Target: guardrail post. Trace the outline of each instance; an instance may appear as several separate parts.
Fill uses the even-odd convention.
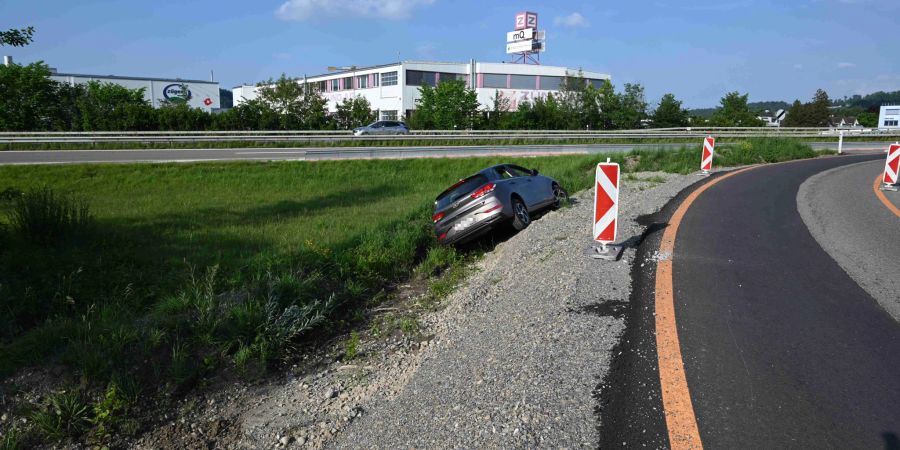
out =
[[[844,133],[845,132],[841,131],[840,130],[839,135],[838,152],[837,152],[839,155],[842,154],[842,149]]]

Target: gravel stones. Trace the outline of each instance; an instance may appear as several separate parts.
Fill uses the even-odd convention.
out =
[[[666,174],[640,174],[638,178],[659,175],[667,182],[624,181],[620,194],[619,242],[628,243],[619,262],[598,261],[584,256],[584,249],[591,243],[590,226],[592,191],[579,193],[573,206],[549,213],[528,228],[501,244],[479,264],[480,271],[474,275],[448,299],[433,340],[396,398],[377,401],[372,409],[328,444],[337,448],[442,447],[523,447],[538,446],[571,447],[596,446],[598,420],[594,411],[600,383],[608,371],[613,349],[624,329],[624,317],[608,304],[620,305],[629,302],[631,262],[643,228],[636,223],[637,216],[655,212],[682,189],[696,181],[697,177]]]

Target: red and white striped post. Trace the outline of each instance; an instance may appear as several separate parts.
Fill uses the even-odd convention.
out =
[[[698,175],[703,176],[708,176],[712,167],[712,162],[714,154],[715,140],[711,135],[705,138],[704,140],[700,167],[701,171]]]
[[[608,157],[607,162],[597,164],[595,179],[595,189],[592,234],[593,241],[600,243],[600,247],[592,246],[590,256],[601,259],[612,260],[616,259],[622,247],[612,244],[617,239],[617,222],[619,199],[620,168],[618,163],[612,163]]]
[[[881,190],[892,191],[898,191],[898,172],[900,172],[900,142],[889,145],[882,181]]]

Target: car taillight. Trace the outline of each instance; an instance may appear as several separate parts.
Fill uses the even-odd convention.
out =
[[[441,234],[438,238],[438,240],[444,240],[446,238],[447,234],[448,233],[445,233]]]
[[[435,214],[432,216],[433,223],[436,223],[441,220],[444,216],[445,215],[444,212],[440,212]]]
[[[488,183],[475,191],[471,194],[471,198],[476,199],[483,196],[488,193],[492,192],[495,187],[495,183]]]

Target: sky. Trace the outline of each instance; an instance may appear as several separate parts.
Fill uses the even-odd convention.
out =
[[[468,61],[497,62],[510,60],[505,53],[505,33],[513,30],[515,12],[527,10],[539,14],[539,28],[547,31],[547,45],[541,63],[608,73],[618,89],[625,83],[641,83],[651,104],[670,91],[689,108],[716,106],[727,91],[749,92],[751,101],[811,99],[816,89],[824,88],[832,98],[900,89],[900,44],[897,25],[900,21],[900,0],[805,0],[757,1],[725,0],[587,1],[421,0],[190,0],[1,0],[0,29],[35,26],[35,43],[25,48],[1,47],[0,51],[21,64],[41,60],[62,72],[195,79],[209,79],[211,69],[223,88],[251,84],[284,74],[295,77],[325,73],[328,66],[368,66],[401,60]]]

